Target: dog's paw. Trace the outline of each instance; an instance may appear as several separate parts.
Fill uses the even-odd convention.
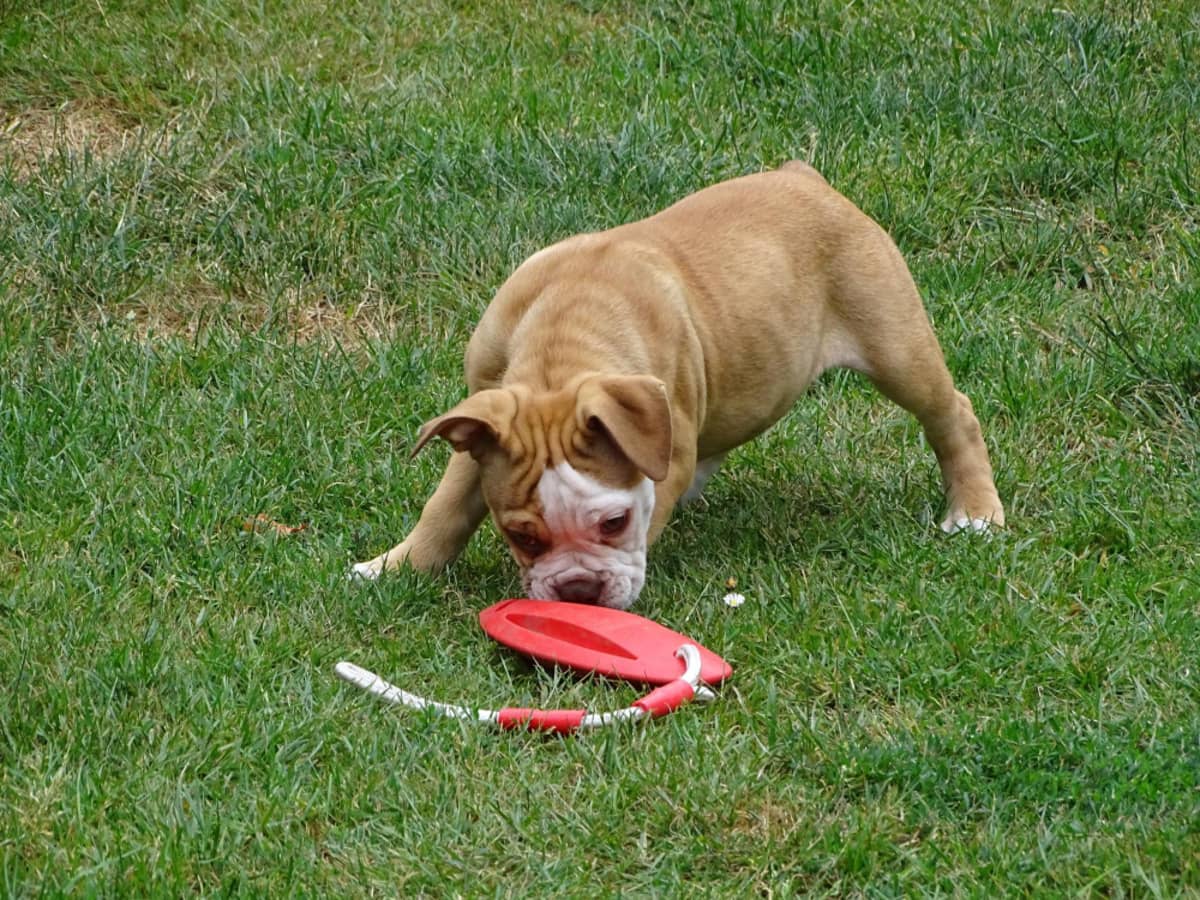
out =
[[[948,534],[953,534],[963,531],[987,534],[993,531],[993,520],[989,518],[977,517],[971,517],[961,513],[949,515],[940,525],[942,531]]]
[[[367,562],[363,562],[354,564],[346,576],[347,580],[352,581],[372,581],[376,580],[380,577],[381,567],[377,559]]]

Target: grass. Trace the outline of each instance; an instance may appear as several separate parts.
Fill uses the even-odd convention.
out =
[[[1200,893],[1200,576],[1200,301],[1197,199],[1200,164],[1200,18],[1187,0],[1026,4],[704,2],[700,3],[58,2],[0,6],[0,824],[0,895],[249,895],[1093,894],[1170,896]],[[520,589],[497,537],[485,530],[443,579],[406,573],[374,585],[347,585],[344,570],[402,535],[437,479],[445,450],[406,462],[415,428],[461,395],[461,349],[493,289],[524,256],[559,237],[640,217],[705,184],[804,157],[894,234],[912,266],[957,379],[983,420],[1011,527],[988,541],[939,535],[937,471],[914,423],[851,376],[830,375],[772,432],[733,456],[700,505],[681,512],[654,553],[639,611],[704,641],[736,667],[718,703],[646,725],[569,740],[492,733],[384,707],[334,680],[333,662],[350,657],[428,695],[480,705],[622,706],[637,690],[536,669],[495,646],[474,625],[478,608]],[[310,528],[290,538],[243,531],[255,513]],[[730,574],[750,599],[734,611],[719,602]]]

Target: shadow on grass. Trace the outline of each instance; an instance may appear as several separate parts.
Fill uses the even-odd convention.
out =
[[[874,474],[845,459],[843,469],[836,475],[819,469],[798,475],[793,471],[765,472],[756,466],[733,466],[733,471],[717,475],[704,498],[677,511],[650,562],[656,577],[676,578],[701,561],[712,562],[721,556],[744,568],[766,565],[802,565],[818,557],[843,557],[878,538],[879,529],[907,528],[918,534],[932,525],[918,520],[923,510],[941,501],[940,491],[931,494],[923,507],[918,498],[922,486],[878,483]]]

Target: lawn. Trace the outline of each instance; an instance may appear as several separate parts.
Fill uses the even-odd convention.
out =
[[[1036,2],[480,2],[38,0],[0,4],[0,895],[654,896],[996,894],[1173,896],[1200,893],[1200,78],[1200,11],[1191,0]],[[573,739],[497,733],[384,705],[336,680],[333,663],[349,658],[417,692],[465,704],[621,707],[638,689],[537,668],[493,644],[475,625],[478,609],[520,590],[515,568],[489,526],[442,578],[404,572],[371,585],[346,582],[347,565],[380,552],[409,528],[446,460],[445,446],[407,460],[417,427],[462,397],[461,352],[492,292],[523,257],[563,236],[643,217],[705,184],[803,157],[894,235],[920,286],[952,371],[982,420],[1010,527],[990,537],[941,535],[938,471],[915,423],[854,375],[827,374],[777,428],[732,456],[701,502],[678,514],[653,554],[638,611],[705,642],[736,668],[716,703],[656,721]],[[256,515],[305,529],[289,535],[244,527]],[[736,610],[720,602],[731,575],[748,601]]]

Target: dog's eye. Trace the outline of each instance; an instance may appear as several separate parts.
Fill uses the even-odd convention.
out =
[[[544,542],[534,535],[523,532],[515,531],[508,531],[507,535],[512,543],[519,549],[530,556],[535,557],[544,552],[545,548]]]
[[[629,520],[629,513],[627,511],[618,515],[610,517],[601,523],[600,528],[602,534],[609,537],[615,536],[623,532],[627,525]]]

